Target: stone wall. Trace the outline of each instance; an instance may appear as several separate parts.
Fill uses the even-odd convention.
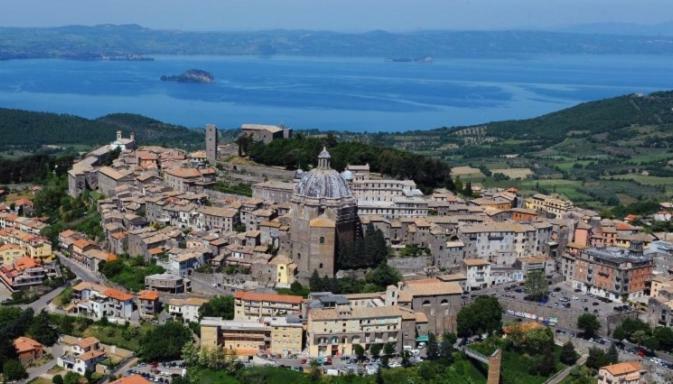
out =
[[[421,272],[427,267],[432,265],[432,260],[431,256],[421,256],[417,257],[393,257],[389,258],[387,264],[395,268],[402,274],[416,272]]]

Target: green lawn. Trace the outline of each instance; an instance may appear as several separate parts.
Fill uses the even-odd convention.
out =
[[[125,256],[121,256],[118,260],[104,264],[100,268],[102,273],[110,280],[134,292],[144,289],[145,283],[144,281],[146,276],[161,273],[165,271],[162,267],[155,264],[145,264],[142,256],[130,258]]]
[[[140,347],[140,338],[152,328],[152,326],[148,324],[142,325],[141,327],[125,326],[110,324],[105,325],[97,324],[93,324],[86,329],[83,333],[83,336],[93,336],[99,339],[103,344],[114,345],[126,349],[134,351],[138,351]]]

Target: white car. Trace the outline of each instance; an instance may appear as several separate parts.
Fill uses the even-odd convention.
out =
[[[400,362],[390,362],[389,364],[389,368],[398,368],[402,366]]]

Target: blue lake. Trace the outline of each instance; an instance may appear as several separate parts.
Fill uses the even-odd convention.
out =
[[[361,131],[401,131],[478,123],[506,119],[531,117],[586,101],[629,93],[673,89],[673,56],[548,56],[500,59],[437,59],[431,64],[385,62],[382,58],[246,57],[174,56],[156,56],[155,61],[141,62],[93,62],[58,60],[22,60],[0,61],[0,107],[47,111],[95,117],[114,112],[138,113],[169,122],[198,127],[212,122],[223,128],[235,128],[246,122],[283,124],[298,129],[310,128]],[[214,84],[185,84],[159,81],[159,76],[177,74],[192,67],[212,72],[217,80]]]

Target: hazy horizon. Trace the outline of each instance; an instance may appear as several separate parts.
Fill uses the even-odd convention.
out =
[[[418,0],[412,3],[404,0],[326,0],[318,2],[311,0],[289,0],[282,2],[267,0],[143,0],[141,7],[133,0],[100,0],[93,3],[89,0],[65,0],[57,2],[46,2],[42,0],[0,0],[3,11],[0,15],[0,25],[6,27],[55,27],[71,25],[136,24],[153,29],[166,29],[192,31],[251,31],[280,29],[293,30],[299,29],[344,32],[362,32],[376,30],[396,32],[424,30],[546,30],[565,29],[584,24],[617,24],[651,26],[673,22],[673,8],[668,0],[646,0],[635,2],[631,0],[549,0],[542,2],[538,0]]]

